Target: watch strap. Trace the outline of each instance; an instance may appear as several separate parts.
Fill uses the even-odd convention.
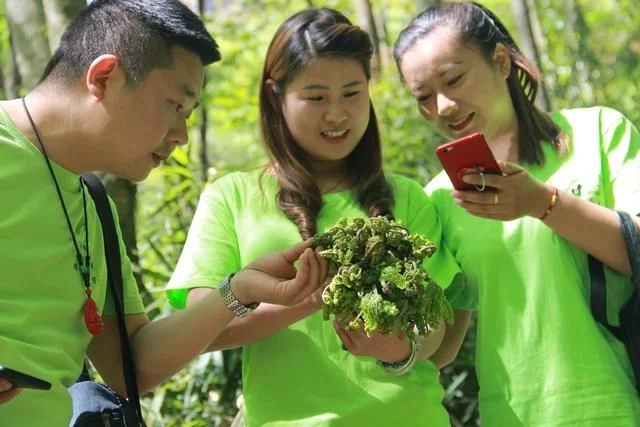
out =
[[[218,288],[219,292],[226,307],[239,318],[242,318],[247,316],[256,309],[259,304],[258,302],[247,305],[241,304],[231,290],[231,280],[234,274],[231,274],[223,279]]]

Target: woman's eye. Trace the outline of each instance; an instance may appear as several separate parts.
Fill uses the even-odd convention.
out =
[[[422,104],[426,103],[427,102],[431,99],[431,95],[421,95],[417,97],[416,96],[417,101]]]
[[[345,93],[345,97],[349,98],[350,97],[356,96],[359,92],[360,91],[351,91],[353,92],[349,92]]]
[[[322,100],[323,99],[322,96],[316,96],[312,97],[308,97],[307,99],[311,101],[317,102]]]

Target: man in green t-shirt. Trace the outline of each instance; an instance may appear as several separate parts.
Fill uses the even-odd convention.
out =
[[[197,16],[178,0],[95,0],[68,27],[39,84],[23,98],[0,102],[0,272],[0,365],[52,383],[50,391],[20,390],[0,376],[0,425],[21,426],[68,426],[72,410],[68,389],[80,375],[86,354],[107,384],[123,395],[124,391],[119,336],[113,304],[106,289],[106,268],[102,231],[93,200],[87,195],[79,175],[97,169],[136,181],[143,179],[178,146],[188,143],[186,120],[196,106],[203,83],[205,66],[221,59],[217,45]],[[234,315],[244,315],[258,302],[294,305],[314,292],[326,278],[327,266],[305,242],[278,253],[265,256],[222,281],[221,287],[190,308],[156,322],[148,322],[127,257],[122,260],[126,322],[137,370],[138,385],[142,394],[157,385],[207,348]],[[120,238],[121,254],[126,251]]]

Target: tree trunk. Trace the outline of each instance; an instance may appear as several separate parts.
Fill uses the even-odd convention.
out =
[[[389,35],[387,25],[387,17],[384,8],[381,8],[380,12],[379,12],[376,24],[377,24],[377,29],[379,40],[380,62],[383,68],[389,64],[393,64],[394,62],[392,54],[392,42]]]
[[[578,3],[573,0],[567,0],[565,4],[567,8],[567,41],[572,51],[576,66],[572,69],[575,73],[575,81],[580,91],[580,97],[583,103],[588,105],[594,103],[594,96],[593,89],[590,83],[590,71],[589,64],[596,64],[597,60],[591,52],[588,45],[587,40],[589,36],[589,29],[585,21],[581,7]]]
[[[420,12],[431,6],[436,5],[441,3],[441,1],[439,0],[415,0],[417,11]]]
[[[362,28],[370,35],[374,50],[372,61],[372,80],[377,80],[381,71],[380,42],[370,0],[355,0],[355,6],[357,13],[359,22]]]
[[[15,58],[16,59],[15,48],[12,36],[10,32],[9,37],[9,44],[6,56],[6,62],[3,69],[4,80],[3,82],[5,93],[5,97],[8,99],[17,98],[19,95],[19,90],[21,86],[21,79]]]
[[[54,52],[58,45],[61,37],[64,31],[71,21],[86,5],[86,0],[42,0],[43,7],[48,33],[49,48],[51,52]]]
[[[46,32],[46,26],[44,12],[41,0],[5,0],[5,11],[11,38],[11,45],[17,72],[18,79],[25,89],[31,89],[37,84],[50,55],[49,47]]]
[[[139,263],[139,259],[137,247],[136,226],[135,217],[137,202],[137,186],[130,181],[111,174],[98,172],[98,175],[104,183],[108,193],[113,200],[116,206],[118,214],[122,237],[126,247],[127,254],[133,265],[134,269],[134,275],[142,294],[145,305],[151,302],[150,296],[144,287],[138,267]]]
[[[512,7],[514,16],[520,37],[522,50],[525,55],[530,58],[540,67],[541,62],[539,53],[540,49],[536,42],[533,29],[532,19],[537,19],[537,15],[535,15],[535,7],[531,10],[531,5],[525,0],[512,0]],[[543,84],[539,86],[536,100],[536,104],[542,111],[550,111],[551,105],[547,92]]]
[[[195,13],[199,13],[201,9],[200,6],[200,0],[179,0],[187,6]]]
[[[208,109],[206,103],[202,103],[200,107],[199,128],[200,145],[199,148],[200,152],[199,154],[200,160],[201,174],[200,178],[202,183],[206,183],[208,178],[208,173],[210,166],[208,155]],[[198,5],[199,11],[201,18],[204,16],[204,0],[199,0]],[[208,74],[209,76],[208,67],[205,70],[205,87],[208,80]]]
[[[208,138],[208,110],[206,104],[202,103],[198,110],[198,136],[199,134],[198,156],[200,163],[200,172],[199,177],[203,183],[207,181],[209,167],[208,148],[207,142]],[[180,0],[184,3],[202,18],[204,14],[205,2],[204,0]],[[208,79],[208,68],[205,68],[204,88],[205,87]]]

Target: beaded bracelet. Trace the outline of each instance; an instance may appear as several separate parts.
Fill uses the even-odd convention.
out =
[[[386,372],[392,375],[399,376],[403,375],[411,371],[413,367],[417,361],[417,357],[420,351],[421,347],[420,343],[411,340],[411,352],[409,356],[404,360],[397,362],[385,362],[378,359],[378,365],[382,367]]]
[[[551,198],[549,205],[543,214],[539,218],[540,221],[543,221],[551,212],[555,206],[557,202],[559,193],[559,191],[557,187],[553,187],[553,190]]]

